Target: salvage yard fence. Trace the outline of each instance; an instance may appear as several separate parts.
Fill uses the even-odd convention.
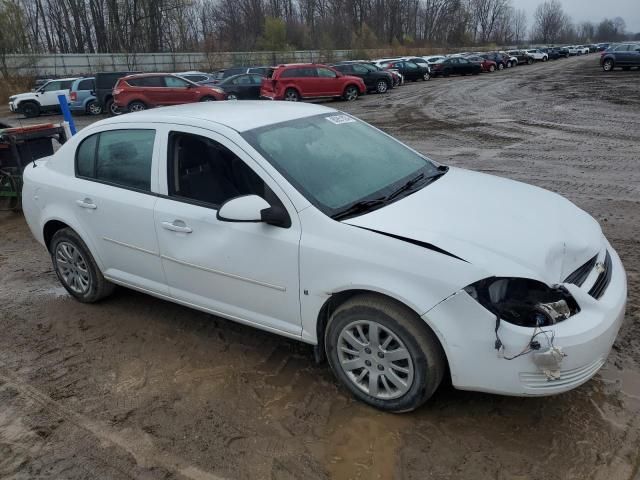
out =
[[[421,55],[442,53],[443,49],[404,49],[400,52],[389,49],[373,50],[320,50],[286,51],[234,52],[166,53],[123,53],[113,54],[109,53],[91,54],[5,54],[2,59],[2,71],[12,76],[47,76],[58,77],[93,74],[100,71],[173,72],[195,70],[211,71],[236,65],[276,65],[282,63],[294,63],[335,62],[348,59],[380,58],[402,54],[407,55]]]

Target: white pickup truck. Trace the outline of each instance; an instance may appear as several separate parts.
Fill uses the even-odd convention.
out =
[[[63,94],[67,97],[67,103],[69,100],[69,90],[73,82],[77,78],[63,78],[49,81],[33,92],[23,93],[9,97],[9,107],[12,112],[21,113],[27,118],[36,117],[45,112],[56,111],[60,110],[58,95]]]
[[[533,60],[546,62],[548,59],[548,54],[538,49],[529,49],[531,50],[526,50],[526,53],[535,59]]]

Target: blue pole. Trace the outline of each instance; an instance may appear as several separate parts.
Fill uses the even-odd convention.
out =
[[[70,131],[72,135],[75,135],[77,132],[73,118],[69,109],[67,98],[65,94],[58,95],[58,99],[64,119],[69,123]]]

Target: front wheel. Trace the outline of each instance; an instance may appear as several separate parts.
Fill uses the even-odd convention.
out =
[[[440,384],[444,375],[446,362],[441,346],[426,324],[413,311],[402,305],[375,295],[364,294],[352,298],[336,309],[329,321],[325,334],[325,349],[329,364],[339,381],[357,398],[373,407],[392,412],[401,412],[413,410],[428,400]]]
[[[33,102],[25,102],[20,107],[24,116],[27,118],[32,118],[40,116],[40,107],[37,103]]]
[[[111,116],[116,116],[121,114],[121,113],[113,98],[109,98],[106,102],[105,109],[107,113]]]
[[[86,111],[88,115],[100,115],[102,112],[102,107],[98,101],[96,100],[92,100],[87,104]]]
[[[354,101],[358,98],[359,94],[359,89],[355,86],[351,85],[346,88],[343,95],[343,99],[347,101]]]
[[[75,298],[83,303],[94,303],[111,294],[116,287],[104,278],[87,247],[80,237],[71,228],[64,228],[55,233],[50,244],[50,252],[55,273],[65,289]]]
[[[609,72],[613,70],[614,68],[614,64],[613,60],[609,59],[606,59],[603,63],[603,69],[605,72]]]
[[[231,93],[227,95],[227,100],[238,100],[237,94]]]
[[[543,57],[542,60],[544,62],[545,62],[549,59],[547,57]]]
[[[532,65],[534,63],[534,59],[533,58],[529,58],[527,61],[528,66],[529,65]]]
[[[429,81],[431,78],[431,76],[429,72],[426,72],[423,76],[423,81]]]
[[[505,67],[503,63],[499,63],[498,66],[498,70],[502,71],[502,69],[503,71]]]

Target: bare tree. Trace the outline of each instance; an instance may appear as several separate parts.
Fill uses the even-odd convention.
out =
[[[514,12],[513,17],[514,43],[519,45],[526,38],[527,26],[527,17],[525,9],[519,9]]]
[[[538,6],[534,14],[533,38],[544,43],[554,43],[560,40],[563,31],[566,27],[567,23],[567,17],[564,12],[562,5],[559,0],[548,0]]]

